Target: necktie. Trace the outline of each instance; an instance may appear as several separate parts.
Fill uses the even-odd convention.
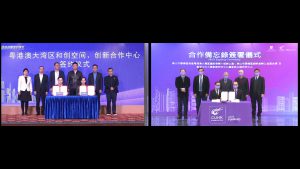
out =
[[[25,77],[25,81],[27,85],[27,77]]]
[[[202,76],[198,77],[200,78],[199,91],[202,91]]]
[[[96,75],[94,73],[94,85],[96,88]]]

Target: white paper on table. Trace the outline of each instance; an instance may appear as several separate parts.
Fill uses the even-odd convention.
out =
[[[228,92],[227,91],[225,92],[221,92],[221,101],[227,101],[228,99]]]
[[[68,95],[67,86],[60,86],[62,87],[57,86],[53,86],[52,91],[53,96],[57,96],[57,92],[63,92],[63,96],[67,96]]]
[[[229,92],[229,99],[228,100],[230,101],[235,100],[235,92],[231,92],[233,91]]]
[[[219,99],[212,99],[212,102],[221,102],[221,100]]]
[[[88,95],[90,96],[94,96],[95,94],[95,86],[88,86]]]

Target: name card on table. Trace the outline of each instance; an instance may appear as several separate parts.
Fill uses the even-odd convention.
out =
[[[95,94],[95,87],[93,86],[80,86],[79,91],[79,95],[84,96],[94,96]]]
[[[68,90],[67,86],[60,86],[62,87],[57,86],[53,86],[52,91],[53,96],[67,96],[68,94]]]
[[[212,102],[216,102],[220,103],[222,101],[219,99],[212,99],[211,103]]]

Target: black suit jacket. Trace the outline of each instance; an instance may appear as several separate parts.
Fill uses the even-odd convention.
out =
[[[207,76],[203,75],[203,78],[202,91],[204,94],[208,94],[209,92],[210,87],[209,78]],[[193,86],[193,93],[195,94],[199,92],[199,75],[194,77]]]
[[[118,77],[114,75],[112,77],[108,76],[105,76],[104,81],[105,89],[105,93],[116,92],[116,93],[120,92],[118,90],[118,86],[119,84]],[[114,89],[112,92],[110,89],[110,87],[113,87]]]
[[[242,100],[240,101],[245,101],[246,100],[246,96],[244,94],[242,90],[239,89],[238,88],[237,93],[235,97],[237,99]],[[234,93],[234,90],[233,91]]]
[[[75,89],[79,88],[80,84],[81,86],[81,81],[83,76],[81,71],[77,70],[76,74],[77,78],[77,81],[73,83],[73,78],[75,75],[74,71],[73,70],[69,72],[68,71],[67,80],[68,89]]]
[[[220,80],[220,90],[223,91],[232,91],[233,90],[233,86],[232,81],[233,80],[227,79],[227,83],[225,85],[224,79],[224,78]]]
[[[264,77],[260,76],[259,77],[256,81],[257,81],[256,83],[256,87],[255,84],[255,77],[253,77],[251,78],[250,87],[250,95],[251,97],[255,95],[256,94],[258,94],[260,96],[261,94],[265,94],[265,81]]]
[[[103,78],[101,73],[97,72],[96,79],[96,85],[95,87],[96,93],[99,93],[99,90],[103,90]],[[94,77],[93,73],[90,73],[88,77],[88,85],[94,85]]]
[[[181,76],[177,76],[179,77],[176,77],[175,81],[175,85],[177,89],[177,92],[178,96],[188,95],[189,91],[190,83],[190,78],[186,76],[184,77],[184,81],[183,81]],[[180,88],[185,88],[186,92],[182,92]]]
[[[219,94],[218,95],[215,89],[213,90],[211,90],[210,93],[209,98],[210,100],[215,99],[220,99],[221,97],[221,92],[223,91],[219,90]]]
[[[36,91],[38,93],[43,93],[48,92],[48,87],[49,89],[48,84],[49,86],[48,81],[48,76],[45,74],[43,74],[42,84],[40,81],[39,73],[38,75],[37,73],[34,77],[34,91]]]
[[[50,85],[49,83],[51,89],[55,84],[55,71],[51,71],[50,74]],[[62,77],[63,79],[63,84],[66,84],[65,75],[63,71],[59,70],[59,77]]]
[[[249,85],[248,78],[245,77],[241,78],[238,77],[234,80],[238,82],[238,89],[242,90],[244,95],[248,95],[249,93]]]

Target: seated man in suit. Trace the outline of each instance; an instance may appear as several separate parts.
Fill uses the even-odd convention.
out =
[[[238,88],[238,83],[239,82],[235,81],[233,83],[233,90],[235,93],[235,99],[238,99],[242,101],[246,101],[246,98],[242,90]]]
[[[214,89],[210,91],[209,99],[211,100],[216,99],[220,99],[221,95],[220,86],[220,82],[218,81],[216,82],[215,83],[215,88]]]
[[[228,72],[224,72],[224,78],[220,80],[220,87],[221,91],[232,91],[233,89],[232,84],[232,80],[231,80],[228,78],[229,76]]]

